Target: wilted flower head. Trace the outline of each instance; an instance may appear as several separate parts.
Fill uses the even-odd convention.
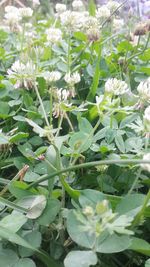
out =
[[[23,19],[27,18],[32,17],[33,11],[30,7],[22,7],[24,8],[19,8],[19,12],[22,19]]]
[[[96,12],[96,17],[101,20],[101,19],[108,18],[110,15],[110,11],[108,7],[106,6],[108,5],[104,5],[100,7],[99,7]]]
[[[65,82],[68,83],[71,87],[75,85],[75,84],[80,82],[81,79],[79,73],[77,72],[72,73],[74,74],[70,74],[70,72],[66,74],[64,78]]]
[[[48,72],[44,72],[43,75],[43,76],[47,83],[50,83],[58,81],[61,77],[61,73],[58,71],[51,71],[53,72],[46,71]]]
[[[83,2],[80,0],[75,0],[72,2],[72,6],[74,10],[78,11],[82,10],[83,6]]]
[[[149,172],[150,172],[150,163],[146,163],[148,164],[141,164],[141,167],[145,170]],[[150,161],[150,153],[148,153],[143,156],[143,160],[146,160]]]
[[[10,69],[8,69],[8,76],[10,79],[14,79],[16,81],[15,86],[15,88],[26,87],[24,88],[28,89],[32,88],[35,84],[36,80],[36,68],[33,62],[29,61],[25,64],[17,60],[18,61],[14,62]]]
[[[117,1],[110,0],[107,4],[107,6],[109,9],[111,13],[115,11],[120,5]]]
[[[139,95],[142,101],[144,101],[149,102],[150,100],[150,78],[147,79],[147,80],[140,82],[140,83],[137,88],[137,90],[139,93]]]
[[[144,122],[145,130],[148,132],[150,132],[150,106],[148,106],[145,110],[143,120],[144,118]]]
[[[66,11],[66,5],[64,4],[57,3],[55,7],[57,13],[61,14],[62,13]]]
[[[128,88],[128,84],[127,86],[126,82],[119,80],[115,78],[111,78],[110,80],[109,78],[105,84],[105,92],[110,94],[117,95],[121,95],[125,93],[129,90]]]
[[[146,22],[140,22],[136,27],[134,32],[134,36],[135,35],[137,36],[144,35],[149,31],[148,23]]]
[[[54,44],[58,43],[62,41],[62,33],[60,29],[56,28],[52,28],[54,27],[50,28],[46,30],[47,38],[48,43],[53,44]]]

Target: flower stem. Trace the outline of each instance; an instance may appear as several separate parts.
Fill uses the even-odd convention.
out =
[[[50,126],[50,125],[48,121],[44,106],[40,95],[36,84],[35,83],[34,88],[36,93],[41,106],[45,120],[46,123],[49,128]]]
[[[83,168],[89,168],[101,165],[111,165],[118,164],[127,165],[132,164],[136,165],[141,164],[150,164],[150,162],[149,160],[131,159],[133,160],[127,159],[125,160],[105,160],[89,162],[72,166],[58,171],[54,172],[51,174],[50,175],[46,174],[41,177],[41,178],[34,182],[29,185],[28,188],[29,190],[29,188],[37,186],[38,184],[52,178],[53,177],[60,175],[60,174],[72,171]]]

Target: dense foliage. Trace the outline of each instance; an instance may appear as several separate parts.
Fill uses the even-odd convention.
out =
[[[65,4],[58,4],[54,7],[48,5],[48,0],[41,6],[39,0],[34,0],[31,7],[6,6],[4,16],[0,26],[0,121],[1,128],[0,138],[0,267],[77,267],[95,266],[100,267],[139,266],[150,267],[149,223],[150,211],[148,206],[150,197],[149,185],[150,159],[150,53],[150,21],[143,21],[139,24],[137,14],[131,16],[123,11],[123,4],[114,1],[97,8],[92,0],[84,3],[79,0],[72,1],[67,8]]]

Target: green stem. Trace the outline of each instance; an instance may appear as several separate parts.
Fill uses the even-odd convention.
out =
[[[72,166],[58,171],[53,173],[50,175],[45,174],[45,175],[36,181],[30,184],[27,189],[37,186],[38,184],[56,176],[59,176],[60,174],[72,171],[83,168],[89,168],[101,165],[108,165],[121,164],[125,165],[132,164],[138,165],[139,164],[150,164],[150,161],[148,160],[139,160],[133,159],[131,160],[127,159],[125,160],[105,160],[89,162]]]
[[[148,37],[145,45],[142,51],[139,52],[131,56],[127,59],[128,62],[135,57],[136,57],[144,53],[145,50],[147,49],[150,38],[150,31],[148,34]]]
[[[101,27],[105,27],[104,26],[109,20],[110,22],[110,18],[114,15],[115,15],[118,10],[124,5],[125,5],[126,2],[128,2],[128,0],[126,0],[118,6],[106,20],[102,23]]]
[[[129,191],[128,190],[128,195],[131,194],[135,187],[138,181],[141,174],[141,169],[140,167],[139,171],[138,171],[134,181]]]
[[[34,85],[35,91],[36,93],[41,106],[45,120],[46,123],[49,128],[50,126],[49,121],[48,121],[44,106],[40,95],[36,84]]]
[[[10,208],[18,211],[23,213],[27,213],[28,211],[28,210],[22,207],[17,205],[17,204],[14,203],[1,197],[0,198],[0,203],[1,203]]]
[[[52,117],[53,105],[53,101],[52,88],[50,91],[50,125],[52,125]]]

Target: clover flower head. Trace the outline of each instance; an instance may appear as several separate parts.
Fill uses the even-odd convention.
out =
[[[56,44],[61,42],[62,40],[62,32],[61,30],[57,28],[52,27],[46,30],[47,38],[48,43],[52,44]]]
[[[108,5],[104,5],[100,7],[99,7],[96,12],[96,17],[99,19],[103,18],[101,19],[108,18],[110,15],[110,11],[108,7],[106,6]]]
[[[122,95],[126,93],[128,90],[129,92],[128,85],[127,86],[126,82],[119,80],[115,78],[110,78],[110,80],[109,78],[105,84],[105,92],[109,94],[115,95],[119,96],[117,95]]]
[[[80,11],[83,7],[83,2],[80,0],[74,0],[72,4],[73,9],[77,11]]]
[[[33,13],[33,10],[29,7],[22,7],[24,8],[19,8],[19,12],[22,19],[27,18],[28,18],[32,17]]]
[[[15,86],[15,88],[18,88],[23,87],[27,89],[34,87],[36,79],[36,68],[33,62],[29,61],[25,64],[17,60],[18,61],[14,62],[10,69],[8,69],[7,73],[9,78],[14,80],[16,81]]]
[[[141,164],[142,169],[146,170],[146,171],[150,172],[150,163],[145,163],[147,164]],[[143,160],[147,160],[150,161],[150,153],[148,153],[143,156]]]
[[[6,6],[5,9],[5,16],[4,14],[5,23],[9,26],[12,31],[15,31],[13,30],[19,27],[19,22],[21,19],[20,13],[18,8],[13,6]]]
[[[80,82],[81,78],[80,79],[80,74],[77,72],[72,73],[74,74],[70,74],[70,72],[66,74],[64,78],[65,82],[69,84],[70,86],[74,86],[75,84]]]
[[[33,6],[35,7],[39,5],[40,5],[40,1],[38,0],[32,0]]]
[[[113,30],[116,31],[120,29],[122,29],[122,28],[124,25],[124,20],[123,19],[115,18],[113,20]]]
[[[83,26],[83,28],[90,42],[91,41],[95,41],[99,39],[100,35],[100,31],[99,22],[97,18],[92,16],[87,15],[85,18],[84,28]]]
[[[61,73],[58,71],[51,71],[53,72],[46,71],[48,72],[44,72],[43,75],[43,76],[47,83],[50,83],[55,82],[59,80],[60,80],[61,76]]]
[[[90,216],[91,218],[94,214],[94,209],[90,206],[86,206],[83,210],[83,214],[88,217]]]
[[[147,80],[140,82],[140,83],[137,88],[137,90],[139,93],[139,95],[142,101],[144,101],[149,102],[150,100],[150,78],[147,79]]]
[[[66,30],[70,32],[77,31],[80,29],[83,23],[83,20],[80,18],[83,18],[83,16],[81,16],[81,12],[66,10],[68,11],[66,11],[61,14],[60,15],[60,20],[63,27],[65,27]]]
[[[55,7],[57,13],[61,14],[61,13],[65,12],[67,8],[65,4],[63,4],[57,3]]]
[[[111,13],[115,11],[120,5],[117,1],[110,0],[107,4],[107,6]]]

